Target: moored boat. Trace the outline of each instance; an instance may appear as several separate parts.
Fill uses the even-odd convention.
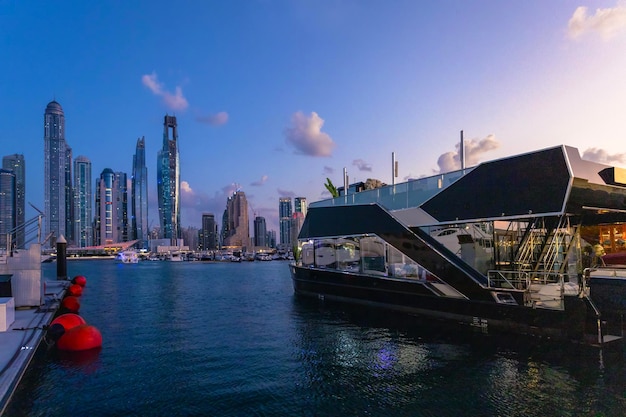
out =
[[[588,240],[597,227],[626,222],[626,170],[581,159],[577,149],[565,145],[484,163],[476,167],[318,202],[311,204],[299,235],[299,258],[290,265],[295,294],[327,300],[353,303],[453,321],[479,327],[484,331],[497,330],[583,343],[602,344],[621,339],[621,322],[609,303],[594,294],[593,279],[585,279],[587,248],[596,243]]]

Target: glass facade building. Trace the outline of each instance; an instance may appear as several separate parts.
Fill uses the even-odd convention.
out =
[[[93,245],[93,227],[92,223],[93,217],[92,200],[93,202],[92,183],[92,165],[90,160],[84,156],[78,156],[74,161],[74,223],[74,242],[77,247],[85,247]]]
[[[217,249],[218,240],[217,229],[217,225],[214,214],[210,213],[203,213],[202,218],[202,227],[199,232],[199,248],[204,251]]]
[[[226,221],[228,222],[225,229],[227,230],[224,240],[224,245],[244,248],[247,248],[250,243],[248,205],[244,191],[237,190],[233,195],[228,198],[226,212],[227,210]]]
[[[95,245],[103,245],[118,242],[118,221],[117,217],[118,209],[118,200],[116,194],[119,187],[117,183],[117,176],[111,169],[107,168],[101,173],[97,183],[95,227]]]
[[[267,237],[266,222],[265,218],[260,216],[256,216],[254,220],[254,245],[257,247],[265,247],[269,246],[267,241]]]
[[[131,240],[137,239],[141,241],[138,247],[148,249],[148,182],[145,152],[145,138],[143,137],[137,140],[135,155],[133,157],[133,165],[131,183]]]
[[[53,235],[49,241],[50,246],[54,246],[61,235],[68,237],[66,228],[68,223],[71,224],[71,209],[68,214],[68,205],[71,206],[71,192],[69,196],[67,191],[71,191],[71,171],[71,159],[68,164],[68,154],[71,158],[71,150],[65,140],[65,122],[63,109],[57,101],[51,101],[47,106],[44,113],[44,212],[44,238],[51,233]]]
[[[15,175],[15,187],[16,209],[15,218],[16,216],[16,227],[25,224],[25,197],[26,183],[25,162],[24,155],[19,154],[10,155],[4,156],[2,162],[2,168],[13,171]],[[24,248],[25,242],[25,230],[21,228],[17,232],[15,238],[15,248]]]
[[[16,176],[12,170],[0,169],[0,249],[10,249],[10,247],[16,247],[12,241],[16,238],[14,234],[8,239],[9,232],[11,232],[16,226]]]
[[[165,115],[164,122],[163,147],[158,153],[157,160],[157,182],[158,206],[161,238],[168,238],[174,243],[177,239],[181,238],[180,227],[180,192],[178,138],[176,117]]]
[[[291,246],[291,228],[292,206],[292,201],[290,197],[280,197],[279,200],[279,216],[280,238],[280,244],[287,247]]]

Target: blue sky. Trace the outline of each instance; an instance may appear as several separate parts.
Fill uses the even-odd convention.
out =
[[[151,219],[156,226],[156,156],[162,142],[164,114],[177,115],[183,195],[182,226],[199,226],[202,212],[213,212],[220,219],[228,196],[237,186],[246,193],[253,214],[264,216],[270,229],[278,230],[278,198],[302,196],[313,202],[327,196],[323,185],[327,177],[340,186],[345,167],[351,182],[375,178],[390,184],[392,151],[399,163],[399,181],[457,168],[459,132],[464,131],[469,164],[560,144],[575,146],[590,159],[622,166],[626,164],[626,3],[621,1],[467,0],[422,1],[345,0],[121,1],[0,1],[0,110],[2,155],[23,153],[27,168],[27,201],[43,209],[43,111],[52,98],[62,104],[66,119],[66,138],[75,156],[84,155],[92,161],[94,181],[105,168],[130,173],[137,138],[145,135],[151,206]]]

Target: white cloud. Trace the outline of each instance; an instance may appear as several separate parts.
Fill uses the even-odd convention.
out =
[[[250,184],[252,186],[262,186],[267,181],[269,177],[267,175],[263,175],[260,180],[255,181]]]
[[[620,5],[613,8],[596,9],[595,14],[592,15],[588,14],[588,8],[582,6],[577,8],[574,12],[568,23],[568,33],[571,38],[578,38],[586,34],[595,32],[600,34],[603,39],[608,40],[612,38],[621,32],[626,30],[626,7]]]
[[[626,164],[626,154],[623,153],[619,154],[610,154],[605,150],[597,148],[590,148],[585,150],[581,158],[588,160],[611,165],[618,164]]]
[[[173,94],[165,90],[163,84],[158,81],[157,73],[153,72],[152,74],[146,74],[142,76],[142,83],[156,95],[162,97],[163,101],[168,108],[172,110],[177,110],[184,111],[188,106],[188,101],[183,95],[181,87],[177,86]]]
[[[321,131],[325,121],[315,112],[308,117],[300,111],[292,115],[291,126],[285,130],[285,134],[287,142],[294,146],[297,153],[312,156],[328,157],[332,155],[332,151],[336,145],[328,134]]]
[[[227,112],[222,111],[215,114],[210,114],[206,116],[199,116],[195,119],[199,122],[208,124],[213,126],[217,126],[222,125],[228,122],[229,116]]]
[[[485,138],[480,140],[476,139],[468,140],[464,141],[465,149],[465,166],[470,167],[476,165],[480,160],[484,153],[496,149],[500,146],[494,135],[490,135]],[[454,152],[446,152],[439,157],[437,163],[439,167],[439,173],[443,173],[456,170],[461,169],[461,164],[459,152],[460,144],[458,143],[455,145],[456,149]]]
[[[357,166],[357,167],[359,171],[367,171],[371,172],[372,170],[372,168],[371,164],[368,163],[361,159],[357,159],[353,161],[352,165]]]

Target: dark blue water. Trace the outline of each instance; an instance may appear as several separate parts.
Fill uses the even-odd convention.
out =
[[[626,370],[624,349],[605,350],[539,343],[525,339],[481,334],[466,328],[451,327],[378,312],[366,312],[294,297],[287,263],[278,261],[246,263],[187,263],[145,262],[135,265],[122,265],[109,261],[73,261],[68,264],[69,275],[85,274],[88,283],[81,299],[81,315],[103,334],[103,349],[95,356],[65,358],[53,350],[40,350],[6,411],[5,416],[618,416],[626,416]],[[45,265],[45,276],[55,277],[55,264]]]

